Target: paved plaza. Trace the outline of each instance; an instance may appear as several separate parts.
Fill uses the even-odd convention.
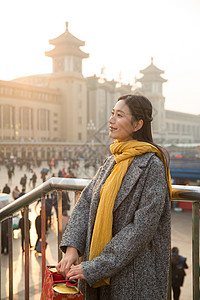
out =
[[[191,211],[176,212],[172,211],[172,247],[177,246],[180,250],[180,254],[186,257],[189,268],[186,272],[187,276],[185,278],[184,286],[182,287],[180,300],[188,300],[192,299],[192,218]],[[21,250],[21,235],[19,230],[14,230],[13,247],[13,260],[14,296],[14,300],[24,299],[24,254]],[[41,279],[41,258],[32,248],[30,251],[30,300],[40,299]],[[57,227],[55,211],[52,217],[53,222],[48,234],[47,239],[48,244],[46,252],[47,265],[53,265],[57,263]],[[1,295],[2,299],[8,299],[9,276],[8,269],[8,255],[2,255],[2,266],[1,273],[2,271]],[[35,203],[30,206],[31,210],[29,216],[32,223],[30,232],[32,245],[35,245],[36,239],[36,235],[34,223],[35,218],[38,213],[38,208],[35,210]],[[26,173],[28,178],[28,173],[24,166],[23,170],[16,169],[15,175],[12,181],[11,190],[17,185],[20,187],[19,182],[22,175]],[[76,176],[80,178],[83,177],[90,177],[94,174],[94,169],[89,169],[86,173],[82,163],[77,171]],[[1,165],[0,178],[0,188],[2,192],[3,187],[7,182],[7,171],[5,167]],[[46,162],[43,162],[42,167],[33,169],[38,175],[37,186],[43,183],[40,177],[40,172],[43,167],[47,167]],[[52,171],[57,175],[58,170],[64,166],[64,162],[60,162],[58,168]],[[74,194],[70,192],[70,198],[73,205],[74,202]],[[27,184],[27,192],[32,189]],[[50,173],[48,177],[52,177]]]

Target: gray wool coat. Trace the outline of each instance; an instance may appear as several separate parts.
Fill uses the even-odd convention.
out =
[[[84,260],[82,263],[83,272],[87,280],[80,280],[80,288],[84,295],[83,299],[92,300],[96,300],[100,299],[105,300],[161,300],[167,298],[168,273],[169,268],[170,248],[170,211],[169,196],[164,167],[159,158],[153,153],[146,153],[135,158],[129,167],[126,174],[123,179],[121,186],[116,198],[113,213],[113,237],[103,250],[100,256],[88,261],[92,231],[98,206],[101,187],[111,172],[115,163],[114,156],[110,156],[99,170],[91,182],[83,191],[79,200],[74,209],[60,245],[62,251],[65,252],[68,245],[77,248],[80,256],[84,255]],[[112,283],[108,286],[103,286],[99,288],[91,288],[94,284],[109,276]]]

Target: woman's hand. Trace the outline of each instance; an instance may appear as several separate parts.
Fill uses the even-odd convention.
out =
[[[86,280],[86,279],[83,273],[82,266],[83,265],[79,264],[75,266],[72,266],[67,274],[66,278],[70,280],[77,279],[82,279]]]
[[[72,265],[78,265],[79,263],[79,257],[77,249],[73,247],[67,247],[66,253],[65,254],[62,259],[58,264],[56,267],[57,271],[60,273],[66,278],[67,275]]]

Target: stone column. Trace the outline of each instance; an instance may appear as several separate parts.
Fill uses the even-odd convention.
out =
[[[45,122],[46,136],[47,140],[48,138],[48,132],[49,134],[48,130],[49,126],[48,127],[49,123],[48,125],[49,120],[48,115],[48,110],[46,110],[45,113]]]
[[[10,138],[12,141],[12,126],[13,128],[12,119],[12,106],[9,106],[9,120],[10,134]]]
[[[21,125],[20,123],[21,127],[21,131],[20,129],[21,133],[21,135],[20,133],[22,139],[24,137],[23,134],[24,136],[23,131],[23,124],[24,126],[23,121],[23,114],[24,110],[22,106],[20,109],[20,113]]]
[[[40,108],[38,111],[38,139],[40,139],[40,135],[41,125],[41,121],[40,117],[41,113]]]
[[[29,138],[31,138],[31,133],[32,127],[31,129],[32,118],[31,120],[32,116],[31,113],[31,109],[30,107],[28,112],[29,114]]]
[[[4,107],[5,106],[1,105],[1,137],[3,141],[4,135],[4,130],[3,123],[4,125],[3,118],[3,113]]]

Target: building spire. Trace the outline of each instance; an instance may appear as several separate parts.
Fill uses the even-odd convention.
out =
[[[66,31],[68,31],[69,22],[65,22],[66,27]]]
[[[153,66],[153,57],[151,57],[151,63]]]

